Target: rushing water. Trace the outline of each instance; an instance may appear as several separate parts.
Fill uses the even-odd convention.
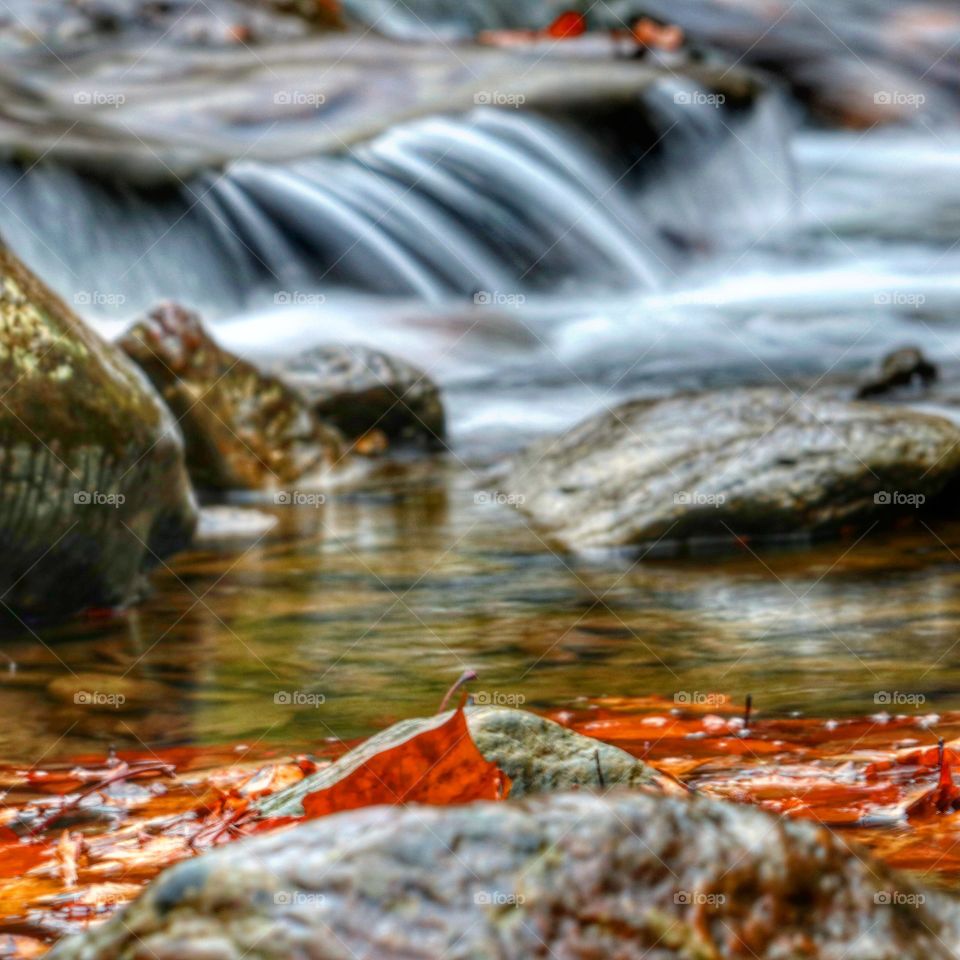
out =
[[[108,183],[53,163],[0,170],[0,225],[6,238],[80,310],[109,334],[158,297],[171,297],[201,307],[225,345],[261,361],[327,340],[367,341],[420,363],[443,385],[451,419],[451,452],[445,458],[330,495],[320,508],[270,508],[280,524],[260,540],[208,543],[159,570],[145,604],[116,618],[28,628],[3,638],[14,669],[0,675],[0,708],[17,722],[0,729],[0,753],[25,760],[121,745],[246,741],[300,747],[325,737],[357,737],[399,717],[433,711],[447,685],[467,666],[481,673],[475,689],[549,706],[585,695],[722,691],[736,700],[751,692],[760,710],[872,713],[879,692],[923,693],[925,712],[960,708],[958,574],[960,528],[926,529],[778,552],[621,563],[578,560],[554,553],[516,513],[477,494],[484,469],[521,443],[636,393],[660,394],[697,386],[843,375],[909,340],[947,364],[956,361],[960,283],[959,138],[950,121],[952,76],[948,57],[922,79],[930,107],[899,130],[824,131],[804,125],[784,94],[773,91],[741,116],[677,99],[682,81],[665,82],[644,95],[648,130],[607,138],[568,118],[485,109],[400,123],[350,151],[273,164],[249,159],[164,189]],[[912,56],[934,56],[930,42],[893,54],[884,38],[892,7],[846,2],[816,10],[857,54],[828,43],[832,67],[864,61],[884,78],[903,76]],[[525,22],[527,4],[433,4],[391,6],[390,29],[413,33],[416,17],[456,34],[483,13],[486,27]],[[76,690],[119,683],[127,700],[101,709],[75,702]],[[789,39],[819,31],[808,17],[783,21]],[[325,698],[319,707],[277,702],[296,692]],[[715,22],[718,6],[689,5],[702,25]],[[356,0],[354,12],[372,21],[380,7]]]

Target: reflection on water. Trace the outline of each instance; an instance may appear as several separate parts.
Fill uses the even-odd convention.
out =
[[[0,756],[30,763],[79,752],[173,744],[244,742],[304,749],[328,737],[359,737],[402,717],[433,712],[447,686],[468,665],[481,674],[473,693],[522,697],[532,707],[563,704],[582,696],[721,691],[737,701],[750,691],[759,710],[862,714],[877,711],[877,692],[925,693],[921,712],[960,708],[960,607],[957,598],[960,527],[915,528],[895,534],[760,554],[746,544],[734,556],[639,562],[577,560],[552,553],[510,508],[482,501],[466,471],[442,464],[430,480],[414,476],[373,490],[336,494],[320,507],[272,507],[281,522],[258,543],[225,543],[182,556],[154,578],[155,592],[144,605],[115,620],[93,620],[9,634],[3,646],[17,670],[0,674],[0,711],[18,722],[0,727]]]

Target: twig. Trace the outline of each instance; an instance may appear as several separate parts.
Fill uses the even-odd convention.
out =
[[[474,670],[470,669],[464,671],[455,683],[448,690],[442,700],[439,708],[438,713],[444,712],[450,700],[453,696],[463,685],[472,680],[476,680],[478,676]]]
[[[132,767],[125,764],[123,769],[75,795],[56,810],[32,826],[29,833],[34,836],[46,829],[58,820],[66,812],[74,808],[85,798],[99,792],[114,783],[123,781],[142,774],[156,772],[168,776],[175,776],[175,769],[172,764],[161,761],[144,763],[140,766]]]

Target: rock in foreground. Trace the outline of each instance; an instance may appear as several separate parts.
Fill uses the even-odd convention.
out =
[[[137,369],[114,347],[101,339],[0,243],[0,504],[0,602],[18,614],[43,617],[68,614],[86,606],[118,606],[134,598],[141,573],[169,554],[188,545],[196,523],[196,509],[184,464],[183,443],[172,417]]]
[[[535,444],[514,461],[499,485],[539,527],[570,548],[621,547],[653,542],[749,534],[777,536],[797,533],[834,531],[845,525],[911,513],[939,493],[960,469],[960,431],[946,420],[911,411],[763,388],[683,395],[660,401],[634,401],[581,423],[562,436]]]
[[[825,829],[806,823],[777,820],[755,809],[703,800],[688,801],[642,792],[620,791],[603,796],[581,792],[503,803],[481,803],[459,807],[377,807],[333,816],[224,847],[168,870],[136,902],[102,926],[53,949],[50,960],[239,960],[246,955],[266,960],[322,960],[426,958],[524,960],[534,958],[648,960],[946,960],[960,949],[954,904],[899,877],[861,851],[852,852]]]
[[[342,446],[339,434],[319,422],[295,392],[219,346],[205,331],[197,315],[171,303],[164,303],[130,329],[119,341],[121,347],[145,372],[175,414],[184,432],[190,475],[197,486],[212,489],[255,489],[276,487],[329,467],[341,458]]]
[[[303,395],[314,411],[323,421],[332,424],[352,440],[357,440],[374,431],[380,431],[390,442],[435,447],[440,445],[445,434],[445,415],[438,388],[422,371],[400,359],[359,344],[323,346],[309,351],[287,362],[277,373],[284,381]]]
[[[465,713],[470,736],[485,759],[500,768],[511,780],[510,796],[514,799],[535,793],[554,792],[580,787],[596,788],[615,785],[652,787],[669,791],[684,789],[621,749],[572,731],[555,722],[528,711],[494,706],[469,707]],[[274,816],[302,815],[302,798],[309,793],[326,788],[342,779],[371,757],[444,723],[451,715],[446,713],[431,717],[401,721],[365,741],[330,766],[267,798],[261,804],[262,812]]]

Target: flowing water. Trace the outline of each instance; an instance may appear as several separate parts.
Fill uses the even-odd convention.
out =
[[[335,490],[319,508],[268,506],[279,525],[259,540],[207,543],[160,570],[145,604],[113,618],[25,628],[3,638],[11,669],[0,675],[0,706],[18,721],[0,730],[0,754],[24,760],[120,746],[229,742],[305,747],[319,739],[359,737],[399,717],[432,712],[447,686],[467,666],[481,673],[475,690],[541,707],[604,694],[720,692],[773,712],[873,713],[891,693],[921,695],[923,712],[960,708],[960,606],[957,602],[960,527],[926,528],[783,551],[628,562],[557,555],[515,512],[480,493],[485,470],[523,443],[629,396],[739,383],[843,379],[890,348],[916,342],[949,368],[958,348],[960,131],[951,122],[952,82],[947,58],[924,78],[929,108],[898,129],[824,130],[806,125],[785,92],[773,89],[743,111],[718,110],[684,80],[670,78],[643,93],[643,130],[563,115],[485,108],[402,121],[352,149],[275,163],[243,159],[168,186],[119,184],[53,162],[0,168],[0,229],[11,244],[92,322],[109,335],[153,301],[166,296],[200,307],[225,345],[261,362],[331,339],[379,345],[426,368],[443,386],[451,421],[451,451],[434,462],[396,467],[354,489]],[[895,15],[890,5],[846,3],[827,16],[853,50],[830,47],[833,65],[866,60],[886,77],[907,70],[909,56],[888,54],[880,25]],[[410,34],[424,21],[452,36],[483,14],[490,28],[524,21],[526,4],[391,7],[390,30]],[[124,704],[97,709],[75,702],[76,690],[110,684],[123,677]],[[373,21],[381,9],[366,0],[354,12]],[[697,16],[714,17],[717,5],[701,4]]]

